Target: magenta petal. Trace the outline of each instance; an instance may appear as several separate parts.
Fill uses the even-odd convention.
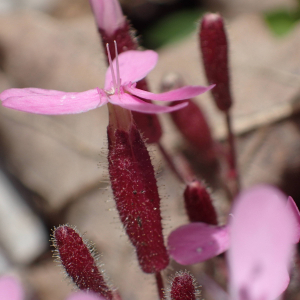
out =
[[[234,205],[231,219],[229,225],[231,229],[230,242],[230,248],[227,256],[230,273],[230,291],[232,300],[243,299],[255,300],[260,299],[269,300],[273,300],[281,294],[285,289],[289,280],[288,272],[293,248],[293,243],[297,229],[293,218],[292,211],[287,208],[285,195],[274,187],[266,185],[261,185],[252,188],[240,194],[237,198]]]
[[[126,83],[132,82],[136,82],[144,78],[155,66],[157,62],[158,58],[158,54],[152,50],[142,51],[136,51],[133,50],[124,52],[119,55],[119,66],[121,82],[122,86]],[[105,89],[108,90],[112,87],[112,79],[111,68],[109,67],[106,73],[105,85]],[[113,61],[114,70],[116,70],[116,58]]]
[[[214,226],[197,222],[185,225],[178,228],[171,233],[168,238],[168,247],[170,256],[177,262],[183,265],[186,265],[201,262],[220,254],[228,249],[229,245],[229,231],[227,226]]]
[[[68,296],[67,300],[106,300],[105,298],[97,295],[93,293],[81,292],[80,292],[72,294],[69,298]]]
[[[209,87],[199,86],[187,86],[167,92],[164,93],[156,94],[146,91],[138,89],[130,85],[129,85],[125,87],[126,91],[130,93],[143,99],[151,100],[164,101],[176,101],[181,100],[190,99],[210,90],[214,87],[214,85],[208,86]]]
[[[24,294],[21,285],[18,280],[12,277],[6,276],[4,276],[0,278],[0,299],[3,300],[23,300],[24,298]]]
[[[296,237],[295,235],[294,243],[298,243],[300,238],[300,215],[299,210],[296,204],[291,196],[289,196],[288,199],[287,205],[289,210],[291,210],[294,217],[295,225],[297,228]]]
[[[182,103],[171,107],[167,106],[161,106],[149,103],[147,103],[131,95],[124,93],[119,94],[121,95],[114,95],[110,96],[110,101],[111,103],[122,107],[129,110],[145,113],[152,114],[157,114],[170,112],[178,110],[187,106],[189,104],[187,103]]]
[[[108,102],[105,96],[99,94],[100,90],[98,89],[94,89],[79,93],[71,92],[65,92],[53,90],[47,90],[35,88],[28,88],[20,89],[15,88],[6,90],[0,94],[0,98],[2,101],[3,106],[14,109],[32,113],[54,115],[67,114],[80,113],[99,107]]]

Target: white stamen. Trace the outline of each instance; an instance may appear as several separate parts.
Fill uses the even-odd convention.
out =
[[[106,46],[108,55],[109,61],[110,66],[112,75],[113,84],[115,91],[117,88],[116,79],[115,77],[114,70],[113,66],[110,52],[109,48],[109,44],[107,42]]]
[[[115,40],[114,41],[115,49],[116,65],[116,71],[117,75],[116,73],[117,79],[117,88],[119,95],[120,93],[120,85],[121,87],[120,76],[119,66],[118,55],[117,44]]]

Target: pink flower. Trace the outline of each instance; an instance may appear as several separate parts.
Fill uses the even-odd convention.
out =
[[[106,298],[96,295],[93,293],[81,292],[77,292],[79,293],[74,293],[65,300],[106,300]]]
[[[229,245],[229,230],[228,226],[217,226],[199,222],[195,222],[181,226],[172,232],[171,233],[168,238],[169,255],[177,262],[183,265],[196,264],[194,263],[202,262],[222,253],[228,249]]]
[[[3,300],[25,300],[25,297],[23,289],[19,281],[16,279],[12,277],[8,276],[2,276],[4,277],[0,277],[0,299]],[[73,293],[69,298],[68,296],[67,300],[107,300],[104,298],[96,295],[92,293],[80,292],[76,293]]]
[[[293,226],[297,227],[296,233],[294,239],[294,243],[296,244],[299,242],[300,238],[300,213],[296,204],[291,196],[289,196],[288,199],[287,205],[292,212],[293,212],[294,218],[293,217],[294,223],[295,225]]]
[[[291,198],[287,201],[285,196],[277,188],[266,185],[261,185],[252,188],[240,194],[235,200],[229,224],[223,227],[213,226],[202,223],[193,223],[180,227],[171,233],[168,243],[170,251],[170,256],[180,263],[188,264],[200,262],[219,254],[229,248],[227,259],[230,276],[229,288],[232,300],[272,300],[279,296],[286,288],[289,282],[289,269],[294,245],[299,239],[299,211]]]
[[[24,298],[24,293],[20,283],[19,282],[19,281],[12,277],[8,276],[4,276],[0,278],[0,299],[3,300],[23,300]]]
[[[198,86],[186,86],[166,93],[156,94],[135,88],[136,82],[142,79],[153,69],[157,62],[158,56],[156,52],[148,50],[146,51],[129,51],[116,55],[116,59],[111,63],[106,73],[105,85],[104,89],[97,88],[82,92],[65,92],[53,90],[47,90],[36,88],[26,88],[22,89],[16,88],[5,90],[0,95],[3,106],[14,109],[33,113],[53,115],[79,113],[87,111],[104,105],[109,102],[129,110],[147,113],[161,113],[170,112],[184,107],[188,104],[184,103],[172,107],[160,106],[142,101],[140,98],[149,100],[168,101],[174,101],[192,98],[211,89],[213,86],[206,87]]]
[[[251,300],[272,300],[279,296],[286,288],[289,282],[289,271],[294,245],[295,239],[298,229],[295,225],[294,213],[287,204],[286,196],[274,187],[261,185],[244,192],[237,198],[232,212],[233,216],[230,220],[230,246],[227,257],[230,276],[229,288],[232,300],[246,299]]]

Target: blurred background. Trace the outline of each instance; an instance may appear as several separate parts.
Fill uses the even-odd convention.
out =
[[[44,116],[28,114],[0,107],[0,274],[13,274],[22,280],[29,300],[63,300],[74,289],[60,267],[53,261],[49,237],[54,226],[67,223],[76,226],[80,232],[95,243],[102,256],[106,272],[114,286],[119,287],[123,299],[152,299],[157,296],[153,278],[142,273],[137,265],[134,252],[119,222],[110,190],[107,172],[106,128],[108,121],[106,107],[78,115],[60,116]],[[225,19],[229,42],[232,83],[234,97],[233,124],[237,138],[238,156],[243,188],[257,183],[265,182],[277,185],[300,202],[300,190],[298,186],[300,171],[300,121],[299,117],[300,75],[300,0],[123,0],[121,4],[125,15],[130,19],[143,47],[157,50],[160,56],[158,65],[148,77],[151,90],[158,93],[162,83],[171,73],[182,77],[186,84],[206,85],[200,56],[197,32],[200,18],[206,12],[220,12]],[[106,66],[101,45],[88,0],[0,0],[0,91],[13,87],[36,87],[69,91],[83,91],[98,86],[103,87]],[[184,189],[165,164],[157,148],[153,144],[150,148],[161,192],[165,235],[178,226],[188,222],[183,210],[182,195]],[[220,214],[220,223],[224,222],[224,192],[211,179],[196,151],[178,133],[168,116],[161,116],[164,132],[162,143],[170,153],[183,153],[193,164],[198,175],[205,179],[212,190],[215,204]],[[201,105],[211,127],[213,135],[218,142],[224,141],[226,134],[223,117],[216,109],[210,95],[203,95],[196,101]],[[299,284],[294,284],[290,298],[296,298],[299,292]],[[196,273],[204,268],[203,263],[190,268]],[[181,267],[173,264],[166,275]],[[212,264],[219,265],[217,259]]]

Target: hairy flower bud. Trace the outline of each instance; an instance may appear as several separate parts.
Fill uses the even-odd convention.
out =
[[[232,99],[230,89],[230,77],[228,67],[228,45],[222,17],[218,14],[207,13],[202,19],[200,31],[200,40],[202,55],[206,76],[209,84],[216,84],[215,88],[211,91],[217,106],[222,111],[228,111],[232,104]]]
[[[175,112],[171,112],[170,115],[173,121],[177,128],[188,142],[196,149],[201,157],[202,161],[208,162],[216,161],[216,154],[214,142],[211,133],[210,128],[207,121],[205,116],[201,108],[193,99],[188,99],[190,100],[175,101],[170,104],[172,106],[188,101],[189,105]],[[163,79],[161,83],[161,91],[165,92],[180,88],[184,85],[184,79],[178,74],[173,72],[166,75]]]
[[[108,156],[110,180],[119,215],[128,236],[136,251],[139,263],[143,271],[147,273],[156,273],[166,268],[169,262],[169,258],[164,243],[162,229],[160,210],[160,200],[153,168],[148,151],[142,138],[137,128],[132,119],[130,111],[109,104],[109,125],[107,130],[108,136],[109,152]]]
[[[104,0],[90,0],[102,40],[104,50],[108,61],[108,54],[106,46],[108,44],[111,55],[113,60],[115,56],[114,41],[117,43],[117,49],[119,54],[129,50],[138,50],[138,42],[135,33],[128,20],[122,14],[121,6],[117,0],[112,0],[108,1]],[[162,135],[162,130],[158,116],[154,114],[147,114],[136,112],[131,112],[138,127],[140,129],[148,143],[155,143],[159,141]],[[147,81],[143,79],[137,83],[137,88],[148,91]],[[108,18],[106,11],[110,12],[111,19]]]
[[[172,281],[171,286],[170,296],[171,300],[196,300],[199,293],[195,286],[196,286],[196,283],[192,275],[186,271],[182,272],[180,272],[176,273],[176,274]]]
[[[184,192],[184,197],[186,210],[189,218],[190,222],[201,222],[213,225],[218,225],[217,219],[217,215],[210,196],[206,189],[198,180],[194,180],[194,181],[188,184]]]
[[[60,261],[67,273],[72,279],[79,289],[84,290],[91,291],[109,300],[113,300],[113,293],[107,285],[103,278],[103,276],[97,265],[94,255],[94,248],[86,244],[86,243],[75,229],[66,225],[64,225],[54,229],[52,241],[56,249],[56,253]]]
[[[177,111],[170,113],[173,121],[177,128],[191,145],[195,147],[204,161],[209,162],[216,160],[216,153],[214,143],[209,126],[205,117],[200,107],[192,100],[190,100],[189,105]],[[185,102],[184,100],[182,101],[177,101],[172,103],[172,105]]]

